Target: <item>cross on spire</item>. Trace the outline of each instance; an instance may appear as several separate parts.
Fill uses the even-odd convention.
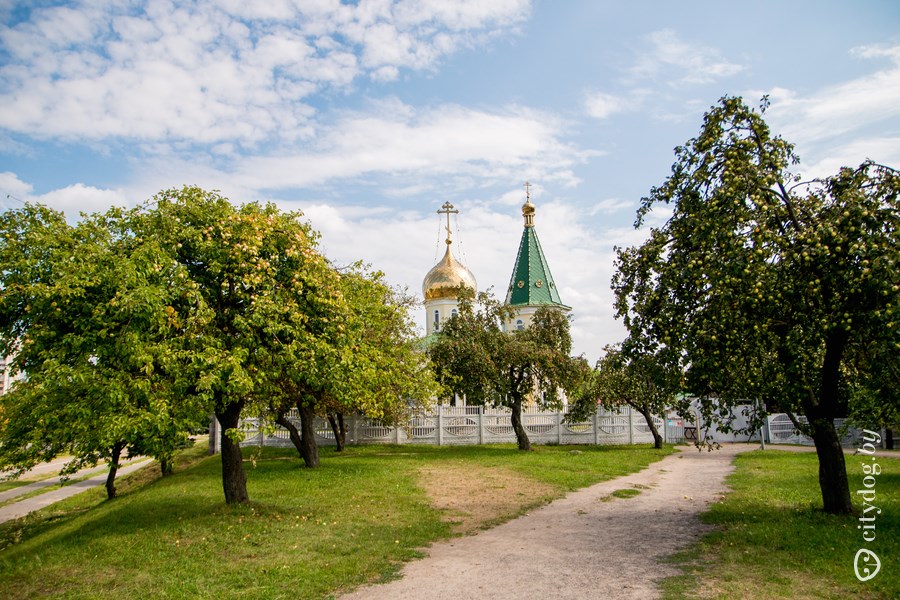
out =
[[[437,214],[446,214],[447,220],[446,230],[447,234],[446,244],[448,245],[452,244],[451,238],[450,215],[453,214],[458,214],[459,210],[454,208],[454,206],[448,201],[442,205],[441,209],[437,210]]]
[[[525,222],[525,227],[529,228],[534,226],[534,220],[535,206],[531,201],[530,192],[532,185],[527,180],[524,184],[524,186],[526,193],[526,201],[522,207],[523,215]]]

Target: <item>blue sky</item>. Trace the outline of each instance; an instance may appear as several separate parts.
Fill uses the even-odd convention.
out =
[[[764,93],[773,100],[766,120],[798,148],[803,177],[823,176],[867,158],[900,167],[900,4],[894,1],[606,2],[601,0],[379,1],[296,0],[179,2],[126,0],[69,2],[0,0],[0,209],[9,209],[25,201],[40,201],[70,214],[140,203],[160,190],[192,184],[219,190],[234,201],[271,200],[286,209],[301,209],[321,233],[324,253],[340,264],[363,258],[385,272],[391,282],[415,292],[442,249],[437,209],[447,200],[459,207],[457,249],[483,288],[504,296],[522,229],[523,182],[531,181],[539,236],[564,302],[572,306],[575,350],[595,360],[604,344],[620,341],[625,333],[612,311],[613,246],[638,244],[646,234],[631,227],[639,200],[667,177],[675,148],[698,133],[703,113],[723,95],[741,95],[754,106]]]

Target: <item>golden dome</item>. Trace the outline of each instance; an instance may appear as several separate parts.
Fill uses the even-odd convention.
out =
[[[476,280],[470,271],[453,257],[448,239],[446,252],[442,260],[429,271],[423,282],[423,294],[426,300],[442,298],[455,298],[458,292],[457,288],[461,285],[470,288],[473,292],[477,290]]]

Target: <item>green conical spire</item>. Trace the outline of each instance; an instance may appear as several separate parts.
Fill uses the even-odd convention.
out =
[[[535,208],[530,199],[530,194],[527,193],[526,202],[522,208],[525,225],[505,302],[512,307],[523,306],[554,305],[567,310],[571,308],[562,303],[559,293],[540,244],[534,225]],[[526,192],[529,187],[526,183]]]

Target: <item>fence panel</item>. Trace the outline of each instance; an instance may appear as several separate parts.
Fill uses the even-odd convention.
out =
[[[439,406],[432,413],[415,415],[399,427],[355,415],[346,416],[347,444],[402,444],[467,445],[516,442],[510,418],[510,410],[504,408],[464,407]],[[652,443],[652,434],[643,416],[627,407],[616,410],[599,409],[589,420],[573,423],[567,422],[565,413],[530,409],[523,411],[523,424],[532,442],[539,444],[582,444],[615,445]],[[241,421],[242,445],[286,447],[292,446],[287,429],[279,427],[260,427],[261,419],[250,417]],[[766,425],[767,443],[813,445],[812,439],[796,430],[787,414],[768,415]],[[670,415],[666,418],[654,417],[655,426],[669,444],[685,440],[685,425],[694,425],[678,416]],[[861,431],[846,425],[843,419],[836,419],[835,424],[844,447],[859,447],[862,439]],[[314,425],[317,444],[330,447],[335,444],[334,434],[327,419],[317,418]],[[219,452],[219,423],[212,417],[210,429],[210,450]],[[299,430],[301,420],[295,410],[286,415]],[[807,420],[802,416],[797,419],[804,424]]]
[[[466,406],[461,407],[439,406],[431,413],[415,415],[401,426],[389,425],[379,421],[355,415],[345,417],[348,445],[367,444],[404,444],[467,445],[516,442],[509,409]],[[615,444],[652,443],[653,439],[645,420],[640,414],[625,407],[613,411],[601,409],[587,421],[569,423],[565,412],[540,411],[532,407],[522,412],[523,424],[531,441],[538,444]],[[287,430],[279,426],[271,430],[260,427],[260,418],[244,418],[240,424],[244,437],[241,445],[262,445],[289,448],[292,444]],[[668,442],[676,442],[684,439],[682,420],[656,418],[655,423]],[[334,434],[328,420],[317,417],[314,425],[317,444],[330,447],[335,444]],[[218,451],[218,424],[214,419],[210,430],[211,447]],[[301,421],[295,410],[285,415],[299,430]]]
[[[814,445],[813,439],[797,430],[787,414],[781,413],[767,416],[768,441],[772,444],[785,444]],[[834,425],[841,437],[841,446],[852,448],[861,445],[862,436],[861,431],[848,425],[844,419],[834,419]],[[805,416],[797,416],[797,421],[803,424],[808,423]]]

